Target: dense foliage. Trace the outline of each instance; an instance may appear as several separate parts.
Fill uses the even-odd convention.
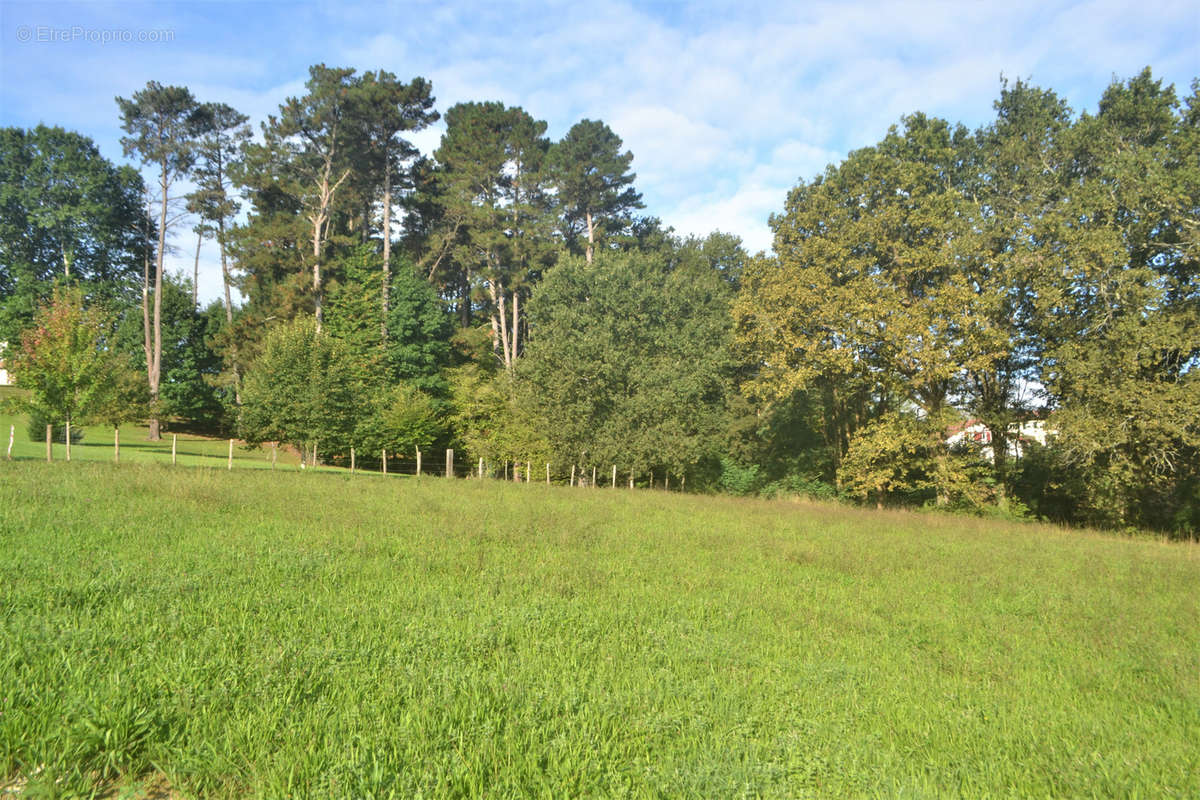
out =
[[[60,287],[53,290],[48,304],[37,311],[31,326],[22,332],[19,346],[6,354],[9,367],[16,375],[18,387],[28,391],[7,400],[9,405],[28,414],[32,421],[31,435],[38,435],[43,425],[78,425],[94,422],[118,423],[132,418],[144,410],[129,360],[114,345],[114,325],[102,307],[85,305],[81,289]]]
[[[918,114],[906,118],[877,145],[859,150],[790,194],[785,212],[773,219],[776,256],[751,261],[735,311],[741,341],[758,365],[748,389],[768,402],[780,402],[799,392],[820,396],[836,478],[847,490],[882,502],[918,499],[924,491],[938,503],[954,502],[956,492],[1004,508],[1023,501],[1045,516],[1112,526],[1140,525],[1194,532],[1200,459],[1200,169],[1200,88],[1183,102],[1147,72],[1107,90],[1096,115],[1073,116],[1055,93],[1019,82],[1003,86],[995,122],[973,133]],[[986,477],[951,447],[946,412],[977,418],[989,431]],[[1019,437],[1037,419],[1051,439],[1052,458],[1019,459],[1039,447]],[[1070,494],[1043,505],[1047,482]],[[1022,470],[1054,468],[1035,483]]]
[[[632,472],[639,481],[654,472],[696,477],[714,472],[721,456],[727,398],[731,388],[729,289],[710,268],[670,260],[665,253],[598,255],[590,264],[577,256],[562,260],[540,287],[529,312],[533,335],[520,375],[527,382],[537,419],[543,422],[555,461],[585,466],[616,465],[622,476]]]
[[[141,211],[142,179],[132,167],[116,167],[101,157],[94,143],[79,134],[41,125],[30,130],[7,128],[0,130],[0,341],[16,342],[22,330],[30,325],[37,307],[49,299],[55,279],[85,287],[91,296],[115,303],[128,301],[134,297],[136,275],[141,271],[145,222]]]
[[[114,345],[142,367],[153,422],[241,431],[249,440],[289,442],[313,458],[344,464],[349,455],[456,448],[460,463],[549,462],[556,477],[577,466],[648,480],[674,475],[691,490],[832,495],[876,505],[919,505],[1196,536],[1200,518],[1200,84],[1183,98],[1147,71],[1109,86],[1095,112],[1076,114],[1051,89],[1003,82],[992,121],[976,130],[919,113],[906,116],[881,139],[795,187],[773,219],[774,253],[751,256],[727,233],[683,240],[647,216],[621,138],[600,120],[581,120],[557,141],[530,111],[498,102],[464,102],[447,109],[441,146],[425,157],[405,137],[441,118],[428,80],[315,65],[301,95],[286,99],[253,138],[242,113],[156,81],[119,104],[127,152],[147,165],[152,192],[130,168],[110,165],[84,137],[57,129],[5,130],[0,140],[0,334],[15,342],[57,282],[81,288],[85,302],[120,320]],[[173,231],[190,215],[200,242],[217,244],[226,287],[222,305],[197,309],[193,284],[162,272]]]

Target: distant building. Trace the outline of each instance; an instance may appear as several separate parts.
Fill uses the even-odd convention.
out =
[[[7,348],[7,342],[0,342],[0,386],[13,385],[14,379],[7,370],[4,355]]]
[[[1032,419],[1009,425],[1006,449],[1011,460],[1023,458],[1030,442],[1045,446],[1055,431],[1048,427],[1045,419]],[[993,432],[978,419],[968,419],[951,427],[947,432],[946,444],[950,447],[969,445],[979,447],[981,456],[989,462],[994,462]]]

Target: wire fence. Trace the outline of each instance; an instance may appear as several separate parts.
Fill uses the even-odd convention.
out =
[[[180,440],[177,434],[169,434],[169,452],[167,439],[153,444],[143,441],[121,442],[119,429],[113,429],[112,460],[120,463],[122,450],[143,460],[145,451],[153,451],[156,461],[168,458],[172,465],[197,466],[232,470],[236,468],[277,469],[292,471],[311,469],[357,474],[386,476],[500,480],[517,483],[565,486],[584,488],[655,488],[686,492],[686,476],[673,476],[667,471],[621,469],[619,465],[569,464],[529,460],[519,461],[456,457],[452,449],[434,452],[407,452],[384,451],[364,455],[351,448],[349,458],[341,453],[322,464],[318,454],[302,453],[298,463],[279,463],[280,443],[264,443],[262,459],[247,459],[244,447],[235,439],[223,440],[187,438]],[[94,460],[98,444],[93,440],[84,445],[68,424],[55,429],[47,425],[45,442],[45,459],[72,461],[72,448],[88,450],[88,460]],[[16,428],[10,427],[6,458],[11,459]]]

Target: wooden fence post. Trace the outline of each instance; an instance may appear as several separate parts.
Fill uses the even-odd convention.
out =
[[[592,474],[592,485],[591,483],[592,489],[596,487],[597,468],[593,465]]]
[[[680,491],[683,492],[685,491],[686,481],[686,474],[681,476],[681,482]]]
[[[454,477],[453,467],[454,453],[453,449],[447,449],[446,454],[446,464],[445,475],[448,479]]]
[[[172,465],[175,465],[177,461],[177,435],[172,433]]]
[[[355,450],[353,446],[350,449],[350,471],[352,475],[355,470]]]
[[[312,453],[312,459],[309,465],[315,469],[317,465],[318,452],[317,451],[318,445],[318,441],[314,440],[313,448]]]
[[[45,439],[46,447],[46,458],[47,462],[53,462],[52,451],[52,425],[47,423]]]
[[[233,454],[233,449],[234,441],[232,438],[229,440],[227,470],[232,470]]]
[[[483,478],[484,461],[481,455],[478,461],[478,469],[477,471],[479,480]]]
[[[570,483],[570,486],[574,487],[575,483],[576,466],[572,463]]]
[[[611,488],[615,489],[617,473],[616,465],[613,465],[612,470],[612,484]]]
[[[526,479],[525,481],[528,485],[531,481],[531,462],[527,461],[526,466]]]
[[[114,463],[119,463],[119,427],[114,426]]]
[[[70,420],[68,419],[65,424],[65,436],[66,458],[67,463],[71,461],[71,437]]]
[[[385,447],[382,451],[382,474],[387,475],[387,452]]]
[[[276,467],[278,448],[278,441],[272,443],[271,468],[273,471]]]
[[[418,448],[416,451],[416,476],[419,477],[421,476],[422,466],[422,453]]]
[[[546,483],[548,486],[551,484],[550,469],[550,464],[548,461],[546,464]]]
[[[7,460],[11,460],[11,453],[13,446],[15,435],[15,425],[10,425],[10,434],[8,446],[7,451]]]
[[[630,472],[629,483],[629,488],[632,489],[634,488],[634,475],[633,471]]]
[[[664,489],[669,492],[669,473],[665,472],[664,475]]]

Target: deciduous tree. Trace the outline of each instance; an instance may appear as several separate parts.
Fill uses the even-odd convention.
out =
[[[18,386],[28,390],[28,396],[16,396],[10,401],[16,409],[53,424],[83,424],[102,417],[107,421],[129,419],[121,411],[123,405],[130,413],[138,409],[137,398],[129,393],[131,367],[123,354],[113,347],[113,319],[99,307],[85,305],[82,291],[77,288],[58,288],[53,291],[49,303],[37,311],[32,326],[21,333],[19,346],[6,354]]]
[[[142,179],[131,167],[116,167],[101,156],[93,141],[57,127],[38,126],[32,129],[0,128],[0,341],[15,342],[20,331],[31,323],[36,308],[47,300],[55,282],[81,285],[89,295],[115,306],[130,302],[136,295],[136,283],[143,250],[141,197],[143,189]]]
[[[1103,95],[1097,115],[1085,114],[1070,133],[1069,192],[1061,204],[1055,246],[1064,252],[1062,268],[1047,272],[1038,286],[1045,364],[1041,377],[1055,407],[1054,424],[1061,434],[1056,442],[1088,489],[1079,500],[1084,521],[1113,526],[1146,525],[1170,530],[1195,513],[1194,489],[1200,458],[1200,245],[1195,219],[1200,203],[1200,94],[1196,88],[1184,104],[1147,70],[1126,82],[1114,82]]]
[[[357,368],[341,342],[319,329],[312,317],[299,317],[291,322],[276,326],[265,339],[262,353],[248,370],[244,383],[240,425],[243,437],[249,442],[278,441],[292,444],[310,461],[319,443],[325,452],[346,452],[353,442],[354,431],[359,418],[359,399],[364,388]]]
[[[669,470],[675,474],[697,476],[716,467],[723,439],[726,402],[730,390],[733,364],[730,349],[729,289],[714,270],[673,264],[665,254],[620,254],[601,251],[589,265],[584,258],[567,257],[546,275],[531,304],[531,336],[528,353],[518,374],[529,384],[530,394],[559,463],[617,464],[622,471]]]

